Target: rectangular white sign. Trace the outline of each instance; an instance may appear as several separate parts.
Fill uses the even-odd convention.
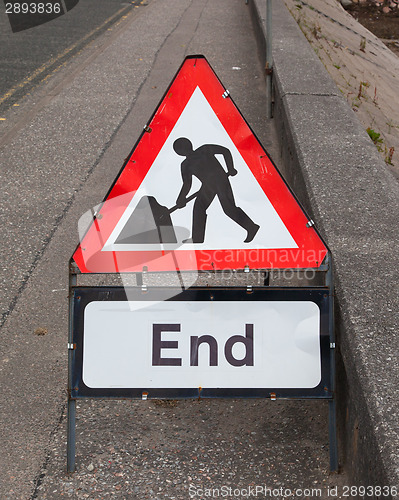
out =
[[[84,313],[83,382],[90,388],[205,388],[315,388],[321,381],[320,312],[316,303],[309,301],[209,301],[92,301],[86,307]]]

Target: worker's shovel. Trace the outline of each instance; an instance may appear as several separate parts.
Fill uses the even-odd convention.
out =
[[[154,196],[143,196],[137,205],[115,242],[115,244],[150,244],[169,243],[169,244],[178,243],[170,214],[180,208],[176,205],[169,209],[159,204]],[[190,202],[198,195],[199,191],[186,198],[186,203]]]

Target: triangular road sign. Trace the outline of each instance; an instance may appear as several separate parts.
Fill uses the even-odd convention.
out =
[[[327,248],[281,176],[208,63],[204,56],[189,56],[185,60],[130,155],[77,249],[73,258],[81,272],[105,273],[142,271],[145,265],[150,272],[185,270],[205,270],[292,268],[318,268],[327,253]]]

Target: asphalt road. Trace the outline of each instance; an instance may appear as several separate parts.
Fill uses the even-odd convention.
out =
[[[18,102],[58,67],[76,54],[131,10],[147,4],[147,0],[81,0],[76,6],[65,14],[44,24],[26,30],[13,33],[5,9],[4,3],[0,2],[0,114]]]

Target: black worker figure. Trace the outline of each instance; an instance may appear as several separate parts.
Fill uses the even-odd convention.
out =
[[[183,184],[175,205],[182,209],[186,204],[186,199],[192,185],[192,176],[198,177],[202,184],[197,194],[193,209],[192,230],[192,238],[183,242],[204,243],[207,215],[207,209],[217,195],[225,214],[248,232],[244,242],[247,243],[252,241],[260,227],[252,221],[248,215],[240,208],[236,206],[229,176],[234,176],[238,173],[234,167],[231,152],[226,148],[220,145],[206,144],[194,150],[191,141],[184,137],[176,139],[173,145],[174,150],[177,154],[186,158],[181,164],[181,171]],[[227,173],[215,156],[219,154],[223,155],[227,168]]]

